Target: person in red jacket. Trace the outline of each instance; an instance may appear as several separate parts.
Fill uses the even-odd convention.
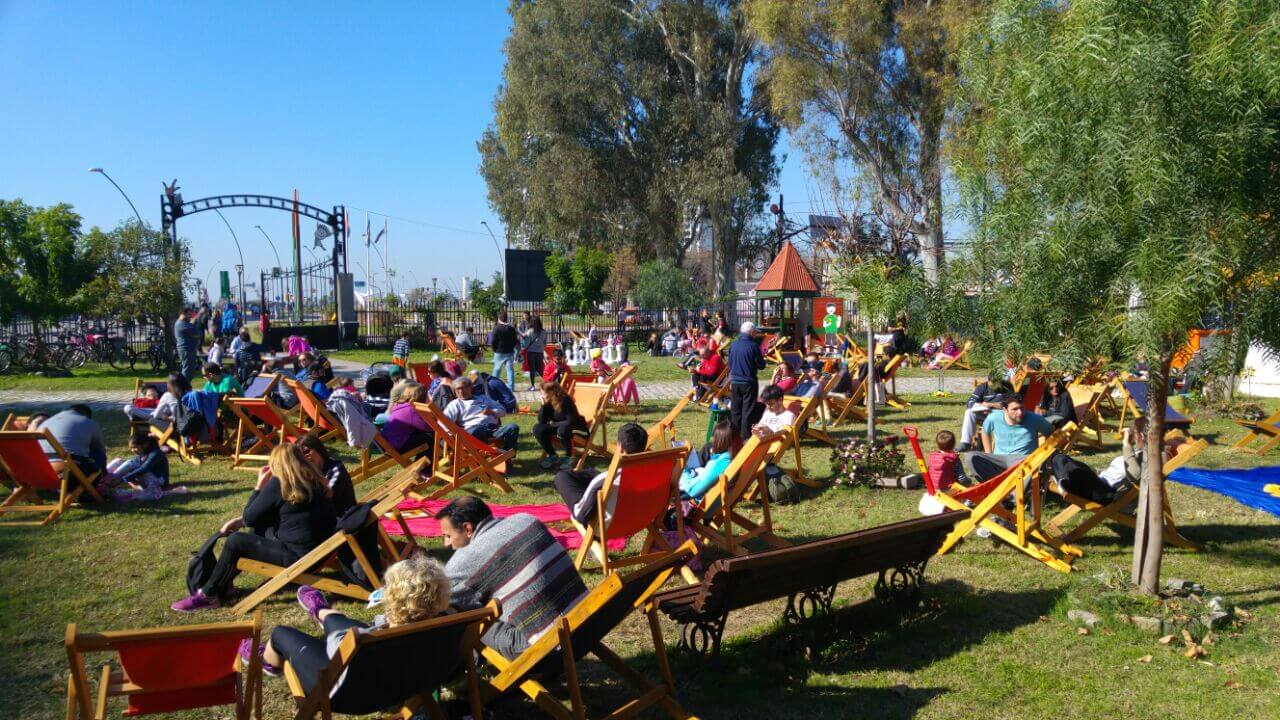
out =
[[[542,376],[543,382],[561,382],[565,374],[570,372],[571,368],[565,361],[563,350],[559,349],[555,349],[554,354],[546,353]]]
[[[705,346],[699,351],[700,363],[691,371],[691,379],[695,392],[695,399],[700,400],[705,390],[703,383],[710,384],[715,382],[723,371],[725,366],[723,359],[718,352],[714,351],[709,346]]]

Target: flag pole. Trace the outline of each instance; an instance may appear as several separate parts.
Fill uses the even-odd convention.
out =
[[[394,294],[394,288],[391,282],[389,269],[390,261],[388,222],[384,216],[384,228],[383,233],[385,245],[384,248],[384,278],[390,294]]]
[[[301,248],[300,236],[299,199],[299,191],[295,188],[293,192],[292,225],[294,249],[295,275],[294,289],[295,293],[295,318],[297,322],[301,323],[304,317],[303,310],[303,294]]]

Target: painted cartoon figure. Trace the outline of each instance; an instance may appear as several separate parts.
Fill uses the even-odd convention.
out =
[[[842,324],[842,317],[836,313],[837,307],[832,303],[826,304],[826,314],[822,321],[824,337],[824,345],[830,348],[837,347],[839,343],[838,333],[840,332]]]

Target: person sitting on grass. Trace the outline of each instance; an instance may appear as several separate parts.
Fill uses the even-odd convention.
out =
[[[504,450],[511,450],[516,447],[520,428],[514,424],[502,425],[500,418],[506,415],[507,411],[499,404],[484,396],[473,395],[473,383],[469,377],[461,377],[454,381],[454,390],[457,397],[443,410],[444,416],[460,426],[475,438],[482,441],[497,440]]]
[[[335,532],[336,519],[326,480],[307,460],[301,449],[296,444],[282,443],[271,450],[267,466],[261,469],[256,486],[241,516],[226,521],[219,532],[226,537],[214,568],[204,583],[188,596],[172,604],[171,609],[180,612],[191,612],[220,607],[238,573],[237,563],[242,558],[261,561],[286,568]]]
[[[206,382],[202,390],[217,393],[222,396],[234,395],[243,395],[243,389],[239,382],[233,374],[224,374],[221,364],[205,363],[202,373]]]
[[[161,450],[157,438],[143,429],[130,434],[129,447],[134,456],[128,460],[122,459],[111,460],[107,467],[109,473],[104,479],[103,485],[107,496],[121,502],[132,500],[153,500],[161,498],[170,481],[169,464],[166,454]]]
[[[725,365],[723,359],[718,352],[714,352],[705,347],[699,351],[700,363],[691,370],[691,380],[695,395],[695,400],[700,400],[706,390],[705,386],[714,383],[720,376],[724,370]]]
[[[563,470],[572,466],[572,435],[575,430],[584,432],[588,429],[586,422],[579,413],[575,403],[568,395],[563,386],[555,382],[544,382],[542,388],[544,401],[539,411],[537,423],[532,427],[532,434],[546,455],[540,463],[542,469],[549,470],[561,464],[552,440],[558,437],[566,453],[563,463]]]
[[[597,510],[597,495],[607,477],[607,473],[589,469],[573,470],[567,464],[553,479],[557,491],[576,520],[584,525],[592,522]],[[643,427],[635,423],[626,423],[618,430],[617,437],[619,452],[624,455],[644,452],[647,445],[647,433]],[[609,507],[605,512],[610,513],[613,508]]]
[[[513,660],[548,632],[554,632],[555,624],[587,595],[587,589],[568,554],[538,519],[522,512],[502,519],[495,519],[489,507],[475,496],[464,496],[451,502],[435,515],[444,537],[444,545],[454,551],[444,568],[450,582],[450,606],[462,611],[476,609],[497,598],[502,614],[482,637],[484,645]]]
[[[407,330],[403,330],[393,346],[392,357],[392,363],[403,368],[407,367],[410,351],[410,332]]]
[[[300,586],[296,595],[299,604],[322,631],[322,635],[315,636],[290,626],[278,626],[273,629],[267,642],[260,646],[264,673],[279,677],[287,660],[306,694],[313,691],[348,631],[364,634],[382,628],[393,628],[445,615],[448,610],[450,595],[450,583],[443,566],[424,551],[418,550],[385,570],[380,612],[369,625],[353,619],[333,609],[323,593],[311,586]],[[331,696],[342,687],[346,697],[377,694],[382,689],[371,681],[367,688],[343,687],[347,672],[334,681]],[[247,663],[252,649],[252,640],[246,637],[239,646],[240,658]]]

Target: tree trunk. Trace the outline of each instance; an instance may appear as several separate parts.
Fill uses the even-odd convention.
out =
[[[921,148],[920,157],[922,165],[919,174],[925,199],[923,214],[928,229],[924,236],[919,238],[922,263],[926,280],[929,285],[936,288],[940,286],[942,270],[945,260],[942,175],[942,161],[939,149],[941,141],[941,123],[927,122],[921,129]]]
[[[1164,542],[1164,508],[1165,487],[1163,471],[1163,452],[1166,410],[1168,395],[1168,380],[1173,353],[1165,352],[1160,356],[1160,362],[1150,369],[1147,384],[1148,401],[1145,416],[1147,420],[1147,434],[1143,472],[1139,496],[1132,573],[1133,580],[1143,594],[1153,595],[1158,594]]]
[[[867,359],[868,371],[864,381],[866,389],[865,395],[867,404],[867,438],[869,443],[874,443],[876,438],[876,408],[875,404],[876,384],[877,379],[875,363],[875,353],[874,326],[868,321],[867,332]]]
[[[715,260],[715,265],[712,269],[714,279],[714,293],[717,300],[735,294],[736,286],[737,236],[731,237],[728,227],[729,223],[723,216],[723,208],[714,205],[710,212]]]

